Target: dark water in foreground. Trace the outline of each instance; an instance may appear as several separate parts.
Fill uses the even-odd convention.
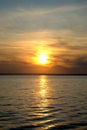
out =
[[[28,128],[30,130],[87,130],[87,76],[47,76],[44,75],[40,76],[0,76],[0,130],[7,130],[11,128],[15,128],[19,127],[24,128],[24,130]],[[24,126],[26,127],[21,127]]]

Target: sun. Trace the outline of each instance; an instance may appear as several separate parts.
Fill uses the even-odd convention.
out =
[[[49,58],[50,60],[49,56],[49,52],[45,51],[44,51],[40,50],[42,51],[37,52],[35,57],[33,57],[33,60],[34,64],[38,65],[42,65],[47,66],[50,64]]]
[[[40,53],[40,54],[38,58],[38,62],[43,65],[47,64],[48,62],[48,58],[45,52],[44,52]]]

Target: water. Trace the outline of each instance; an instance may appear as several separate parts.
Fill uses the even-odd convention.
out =
[[[31,130],[62,130],[87,130],[87,76],[52,76],[40,75],[36,76],[32,75],[33,76],[0,76],[0,130],[7,130],[11,128],[16,128],[18,127]]]

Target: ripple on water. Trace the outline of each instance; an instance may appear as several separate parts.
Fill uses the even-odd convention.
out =
[[[87,126],[87,122],[80,122],[78,123],[69,123],[67,124],[54,126],[48,129],[49,130],[64,130],[67,129],[65,130],[72,129],[78,128],[84,126],[82,127]]]
[[[87,122],[81,122],[79,123],[71,123],[59,125],[54,125],[49,128],[50,127],[46,128],[44,126],[44,129],[43,128],[43,126],[39,125],[41,124],[37,125],[33,125],[25,126],[15,128],[11,128],[8,130],[41,130],[39,129],[43,130],[42,129],[44,130],[64,130],[77,129],[75,128],[79,129],[80,126],[81,130],[83,130],[84,127],[84,130],[86,130],[87,126]]]
[[[16,77],[12,76],[7,77],[4,80],[4,76],[1,80],[5,81],[7,82],[0,83],[0,124],[0,130],[8,130],[6,129],[13,130],[72,130],[87,130],[87,99],[87,77],[85,78],[78,77],[56,76],[27,76],[22,77],[20,76]],[[32,79],[32,83],[31,85],[31,81]]]

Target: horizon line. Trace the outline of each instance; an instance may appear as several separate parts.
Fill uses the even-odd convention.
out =
[[[74,75],[87,75],[87,74],[51,74],[39,73],[0,73],[0,75],[63,75],[61,76],[66,75],[66,76],[71,75],[71,76]]]

